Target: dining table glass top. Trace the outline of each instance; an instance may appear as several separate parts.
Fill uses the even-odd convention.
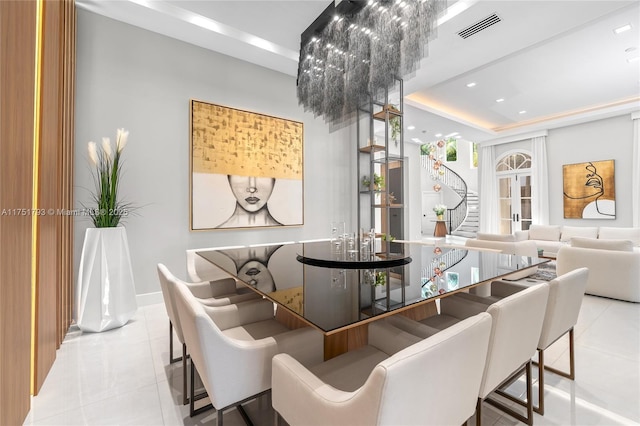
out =
[[[304,321],[327,333],[335,332],[376,316],[438,298],[497,279],[523,269],[532,268],[549,260],[501,253],[496,251],[468,250],[460,246],[430,245],[415,243],[395,243],[391,245],[393,253],[370,255],[353,263],[355,257],[333,252],[331,240],[311,243],[280,244],[228,249],[207,250],[196,252],[202,257],[231,275],[255,291],[290,311]],[[305,263],[304,259],[328,260],[333,263],[321,266]],[[401,261],[399,265],[389,265],[388,260]]]

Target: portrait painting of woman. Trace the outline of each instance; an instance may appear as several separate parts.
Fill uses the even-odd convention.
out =
[[[575,164],[563,165],[563,172],[564,218],[597,219],[615,219],[615,197],[614,160],[607,160]]]
[[[191,111],[191,229],[224,229],[303,225],[303,124],[298,122],[192,100]]]

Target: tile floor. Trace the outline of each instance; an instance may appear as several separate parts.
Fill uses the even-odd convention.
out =
[[[57,359],[38,396],[32,397],[32,408],[24,424],[29,425],[215,425],[215,412],[211,410],[193,418],[189,417],[188,406],[182,406],[182,387],[181,362],[168,366],[168,322],[163,303],[140,308],[132,321],[122,328],[98,334],[84,334],[79,331],[70,331],[57,354]],[[563,425],[599,425],[640,424],[640,305],[590,296],[585,297],[576,331],[576,360],[577,378],[575,382],[550,374],[546,374],[546,412],[544,417],[535,414],[534,424]],[[248,404],[247,411],[256,425],[271,425],[274,419],[268,396]],[[551,366],[568,367],[568,340],[564,337],[545,353]],[[483,425],[514,425],[520,423],[485,404],[483,410]],[[235,410],[225,414],[225,425],[243,425],[240,415]],[[511,390],[517,394],[523,391],[522,381],[513,384]]]

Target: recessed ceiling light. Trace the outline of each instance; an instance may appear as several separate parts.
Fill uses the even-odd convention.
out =
[[[458,132],[453,132],[444,136],[447,138],[452,137],[458,134]]]
[[[442,133],[438,133],[433,136],[437,137],[441,137],[442,135]]]
[[[629,24],[627,24],[618,28],[614,29],[614,33],[617,34],[618,34],[622,33],[631,29],[631,25]]]
[[[504,98],[500,98],[495,100],[497,101],[495,102],[499,103],[503,102],[505,100]]]
[[[476,83],[475,82],[471,82],[466,85],[466,86],[470,88],[476,86]]]
[[[418,144],[422,144],[422,141],[418,138],[412,138],[411,140],[414,142]]]
[[[629,63],[638,62],[636,61],[640,60],[640,56],[635,56],[637,57],[629,58],[628,57],[627,62]]]
[[[415,128],[415,126],[411,125],[406,128],[409,130],[414,130]]]
[[[523,111],[519,111],[519,114],[524,114],[528,111],[525,110],[521,110]]]

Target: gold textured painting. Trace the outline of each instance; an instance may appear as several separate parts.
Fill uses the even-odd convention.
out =
[[[605,219],[615,219],[615,175],[614,160],[605,160],[574,164],[563,165],[564,218]]]
[[[190,110],[191,122],[190,136],[191,146],[191,229],[196,230],[232,228],[244,228],[303,225],[303,123],[199,101],[191,100]]]

